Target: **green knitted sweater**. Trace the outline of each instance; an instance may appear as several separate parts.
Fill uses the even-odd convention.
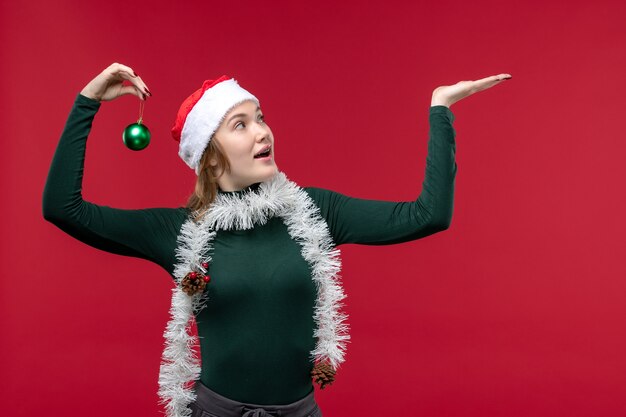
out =
[[[308,264],[301,255],[299,244],[291,239],[282,219],[274,218],[267,223],[245,231],[218,231],[214,241],[209,303],[196,317],[200,340],[202,368],[200,380],[217,393],[237,401],[258,404],[285,404],[301,399],[312,390],[310,353],[315,345],[313,312],[316,292]],[[117,209],[84,201],[81,194],[86,142],[100,103],[79,94],[71,110],[52,162],[43,194],[43,217],[83,243],[108,252],[149,260],[161,266],[173,277],[178,233],[189,212],[186,208],[152,208],[136,210]],[[359,199],[321,188],[303,187],[319,208],[328,226],[335,245],[350,244],[385,245],[415,240],[448,228],[451,221],[456,170],[454,116],[446,106],[432,106],[429,111],[430,127],[425,177],[420,195],[414,202],[395,202]],[[258,183],[247,188],[258,189]]]

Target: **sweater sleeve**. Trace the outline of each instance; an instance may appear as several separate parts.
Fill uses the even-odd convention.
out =
[[[68,118],[52,161],[43,193],[43,217],[73,237],[91,246],[111,253],[140,258],[155,262],[171,273],[175,262],[174,251],[177,235],[185,216],[185,208],[154,208],[134,210],[118,209],[86,202],[82,197],[82,182],[87,138],[94,118],[101,104],[97,101],[78,94]]]
[[[317,204],[328,225],[336,245],[351,243],[373,245],[384,245],[400,243],[418,239],[449,228],[453,211],[454,185],[457,167],[455,160],[455,139],[456,133],[453,127],[454,115],[447,106],[431,106],[429,112],[429,120],[430,126],[425,175],[421,193],[415,201],[407,202],[393,202],[353,198],[333,191],[311,187],[305,189]]]

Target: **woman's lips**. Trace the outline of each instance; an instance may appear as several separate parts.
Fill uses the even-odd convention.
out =
[[[258,152],[254,157],[254,159],[259,159],[265,161],[270,160],[272,157],[273,151],[272,153],[271,145],[268,145],[264,147],[262,151]],[[260,156],[264,154],[267,154],[264,156]]]
[[[261,151],[260,151],[255,154],[255,158],[256,158],[261,154],[262,154],[266,153],[271,154],[271,145],[267,145],[263,147]]]

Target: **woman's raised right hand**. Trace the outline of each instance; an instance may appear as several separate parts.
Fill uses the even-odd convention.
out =
[[[143,81],[130,67],[117,63],[113,63],[86,85],[80,94],[89,98],[99,101],[108,101],[113,100],[123,95],[132,94],[143,100],[152,95]],[[123,85],[124,80],[128,80],[132,85]]]

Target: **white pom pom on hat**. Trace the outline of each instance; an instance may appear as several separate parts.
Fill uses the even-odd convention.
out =
[[[256,97],[240,86],[234,78],[223,75],[215,80],[206,80],[200,88],[183,101],[178,112],[174,125],[171,130],[173,138],[180,142],[179,149],[179,155],[187,165],[199,175],[199,166],[201,158],[213,134],[218,128],[228,112],[234,107],[247,100],[251,100],[260,105],[259,101]]]

